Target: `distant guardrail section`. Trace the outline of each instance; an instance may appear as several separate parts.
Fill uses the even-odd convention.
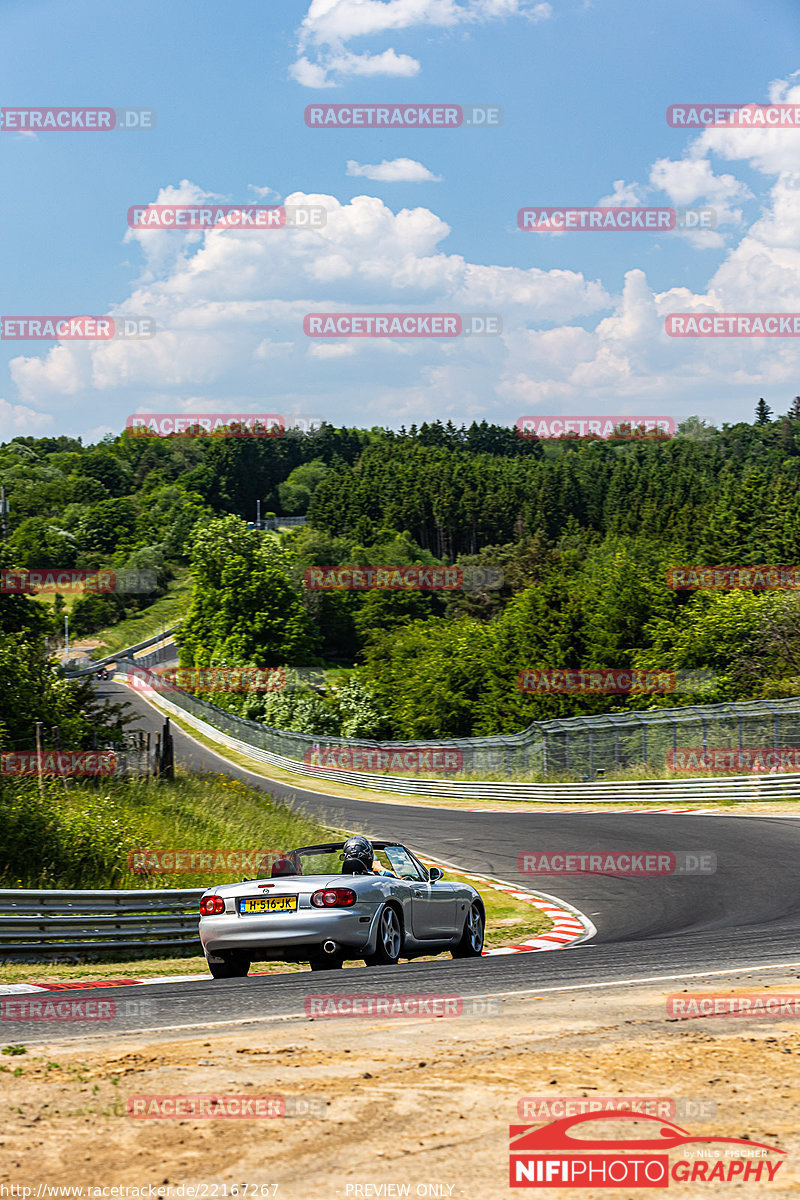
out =
[[[420,778],[318,766],[308,760],[316,749],[333,746],[348,750],[376,751],[379,744],[365,740],[349,741],[275,729],[234,715],[175,687],[167,693],[150,691],[160,708],[180,718],[211,740],[276,769],[309,777],[402,794],[498,801],[517,800],[562,803],[686,803],[800,798],[800,774],[655,779],[624,781],[600,781],[590,778],[581,783],[540,783],[506,780]],[[391,749],[419,751],[421,747],[457,749],[463,754],[463,770],[466,775],[483,770],[493,774],[541,770],[546,739],[556,735],[544,727],[570,725],[570,721],[541,723],[517,735],[494,738],[449,740],[435,743],[391,742]],[[707,738],[711,723],[736,722],[727,711],[728,705],[706,706],[726,711],[726,716],[679,709],[662,711],[668,737],[662,755],[674,742],[669,722],[683,721],[682,739],[693,737],[702,748],[703,722]],[[782,727],[769,726],[773,737],[783,736],[785,725],[796,727],[800,719],[800,699],[778,702],[788,707]],[[742,716],[737,735],[749,740],[738,744],[754,746],[756,734]],[[610,717],[573,718],[575,733],[589,722],[603,722]],[[660,714],[644,713],[635,715],[646,718],[652,748],[654,719]],[[136,667],[126,662],[117,668],[121,679]],[[623,727],[628,714],[614,715]],[[145,687],[140,677],[136,690]],[[763,724],[763,714],[755,719]]]

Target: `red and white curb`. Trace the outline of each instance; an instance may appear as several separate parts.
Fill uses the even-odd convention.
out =
[[[528,903],[542,911],[553,923],[553,928],[547,933],[519,943],[484,951],[482,956],[494,956],[536,951],[560,949],[595,936],[596,930],[592,922],[579,910],[566,905],[563,901],[542,892],[535,892],[510,883],[474,873],[467,873],[453,864],[421,858],[428,865],[442,865],[458,872],[462,877],[511,896],[516,899]]]
[[[655,808],[609,808],[604,806],[594,808],[582,807],[578,809],[545,809],[537,807],[531,808],[518,808],[511,810],[507,807],[489,808],[473,808],[462,810],[467,812],[508,813],[515,815],[521,813],[532,813],[543,814],[558,813],[563,816],[580,815],[587,813],[631,813],[640,814],[644,813],[663,814],[716,813],[717,809],[707,810],[688,808],[675,808],[671,807]]]
[[[484,951],[484,956],[496,956],[532,951],[542,951],[559,949],[594,936],[597,931],[588,917],[557,899],[544,893],[535,892],[481,875],[465,872],[452,864],[425,859],[431,865],[441,864],[459,872],[463,877],[532,905],[547,915],[553,921],[553,928],[547,933],[519,943]],[[125,978],[86,982],[75,980],[56,983],[0,985],[0,996],[62,991],[107,988],[137,985],[207,981],[211,978],[207,973],[170,976],[154,976],[143,979]]]

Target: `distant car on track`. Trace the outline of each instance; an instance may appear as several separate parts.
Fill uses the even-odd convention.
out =
[[[446,881],[439,867],[426,868],[405,846],[392,841],[371,841],[375,859],[370,869],[344,857],[345,841],[292,849],[272,864],[270,877],[214,887],[206,891],[200,900],[200,939],[211,973],[216,978],[246,976],[253,961],[309,962],[313,971],[341,967],[345,959],[363,959],[367,965],[392,965],[399,960],[450,951],[453,957],[480,957],[484,943],[485,909],[479,893],[467,883]]]

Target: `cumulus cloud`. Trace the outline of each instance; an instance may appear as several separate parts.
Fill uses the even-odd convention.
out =
[[[53,429],[54,423],[53,417],[50,413],[40,412],[25,406],[10,403],[4,399],[0,398],[0,443],[7,442],[17,436],[37,434],[43,435]]]
[[[341,80],[360,75],[413,76],[420,71],[419,61],[407,55],[398,55],[392,47],[378,54],[356,53],[345,48],[355,38],[374,37],[421,27],[446,29],[512,17],[524,17],[532,21],[547,20],[552,14],[552,5],[532,0],[312,0],[297,35],[298,58],[290,71],[291,76],[303,86],[317,88],[336,87]]]
[[[60,344],[41,357],[16,357],[11,368],[21,401],[40,420],[40,410],[87,413],[87,428],[134,411],[313,411],[336,423],[395,424],[452,416],[455,421],[485,417],[510,423],[525,411],[655,413],[683,417],[718,402],[722,421],[750,411],[757,396],[794,395],[800,370],[800,347],[795,339],[669,338],[663,325],[670,312],[800,312],[800,147],[796,131],[707,130],[691,138],[682,158],[655,160],[643,185],[614,181],[610,201],[651,202],[659,190],[673,205],[711,203],[730,214],[727,238],[704,282],[656,289],[636,264],[642,239],[618,237],[620,255],[630,255],[620,295],[611,295],[601,282],[574,270],[496,266],[445,251],[449,226],[428,207],[393,209],[376,196],[360,195],[345,203],[333,196],[299,193],[286,197],[286,204],[319,204],[328,211],[322,230],[132,232],[128,237],[143,249],[143,274],[118,311],[153,316],[159,333],[150,340]],[[311,312],[495,312],[503,321],[502,336],[446,339],[313,339],[303,334],[303,318]],[[198,185],[186,181],[160,190],[159,197],[208,199]],[[737,165],[756,173],[758,200],[737,177]],[[779,97],[800,104],[800,87],[778,88]]]
[[[360,164],[354,160],[347,160],[347,176],[364,177],[373,181],[382,182],[416,182],[441,181],[443,177],[435,175],[420,162],[407,158],[399,158],[392,160],[384,160],[379,164]]]
[[[328,418],[347,420],[356,384],[363,417],[371,424],[388,418],[377,397],[386,395],[386,361],[392,361],[392,391],[417,390],[437,371],[452,381],[436,385],[457,404],[461,377],[468,377],[475,396],[490,394],[506,353],[504,337],[460,339],[449,345],[428,338],[411,341],[311,339],[303,334],[303,317],[312,312],[370,311],[496,313],[511,327],[534,321],[572,321],[609,309],[613,301],[601,284],[573,271],[491,266],[475,263],[441,249],[450,227],[425,206],[394,211],[377,197],[360,194],[344,205],[334,196],[296,193],[286,197],[286,204],[324,205],[328,222],[321,230],[129,231],[127,238],[142,247],[144,266],[141,278],[113,315],[135,313],[152,317],[158,333],[150,339],[60,343],[43,356],[17,357],[11,364],[12,377],[23,400],[69,408],[77,394],[103,412],[119,411],[119,429],[131,411],[186,411],[187,396],[200,396],[199,409],[230,411],[262,411],[267,395],[270,412],[292,403],[301,411],[323,411]],[[208,200],[196,185],[186,182],[160,190],[159,199]],[[324,397],[338,412],[323,409]]]

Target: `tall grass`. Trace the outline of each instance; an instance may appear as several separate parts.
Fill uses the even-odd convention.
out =
[[[244,871],[140,874],[128,867],[128,854],[141,849],[282,849],[331,839],[331,834],[304,813],[226,776],[177,773],[174,781],[128,779],[70,782],[66,790],[62,780],[46,781],[41,795],[36,780],[0,782],[0,887],[86,888],[200,887],[241,880]]]

